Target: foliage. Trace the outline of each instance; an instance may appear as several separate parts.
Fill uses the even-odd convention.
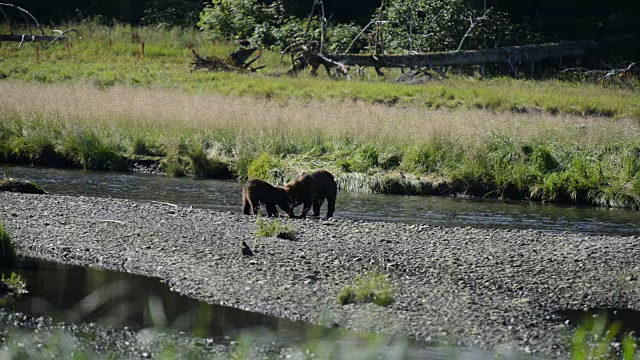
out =
[[[460,42],[470,25],[468,18],[476,19],[483,16],[466,1],[460,0],[391,0],[383,14],[388,22],[384,28],[383,34],[385,42],[385,47],[394,51],[409,50],[425,52],[456,50]],[[478,22],[471,38],[466,40],[464,49],[475,49],[490,48],[503,45],[498,43],[501,39],[505,39],[511,28],[506,18],[505,14],[494,11],[489,11],[486,19]],[[412,36],[412,46],[410,46],[409,37],[410,29]]]
[[[329,53],[343,53],[349,50],[349,53],[358,53],[364,50],[368,46],[366,35],[362,35],[356,39],[356,36],[361,32],[362,28],[354,23],[339,23],[337,24],[331,24],[327,29],[327,44],[326,48]],[[354,40],[355,41],[350,49],[349,47]]]
[[[247,172],[247,176],[252,178],[265,179],[270,179],[273,171],[278,169],[281,164],[279,160],[273,157],[265,152],[264,152],[259,154],[257,158],[251,162],[248,168]]]
[[[389,306],[394,300],[394,291],[386,275],[375,271],[370,271],[357,278],[355,286],[345,286],[340,292],[337,297],[338,303],[345,305],[351,303],[374,303],[380,306]]]
[[[303,43],[307,20],[291,17],[286,17],[280,24],[271,22],[269,23],[256,24],[252,39],[253,42],[260,46],[273,49],[278,51],[286,48],[293,43]],[[308,34],[309,38],[318,40],[320,39],[319,22],[314,18]]]
[[[256,0],[213,0],[211,5],[206,7],[202,12],[198,24],[199,28],[211,39],[224,39],[228,40],[247,39],[253,36],[255,27],[260,24],[269,28],[280,26],[283,20],[280,7],[279,2],[275,2],[271,5],[266,5],[261,3]]]
[[[4,225],[0,222],[0,268],[10,268],[14,266],[18,256],[16,252],[15,247],[12,241],[9,236],[8,232],[5,230]]]
[[[279,219],[266,219],[261,216],[258,216],[256,222],[257,227],[256,232],[256,237],[276,237],[284,239],[293,240],[295,239],[296,231],[290,223],[283,224]]]
[[[281,51],[293,43],[302,42],[307,28],[308,19],[297,18],[286,13],[283,6],[282,1],[275,1],[268,4],[253,0],[246,1],[230,0],[214,0],[211,6],[204,9],[198,24],[200,28],[208,38],[229,40],[236,39],[251,39],[252,43],[264,48],[272,48]],[[326,49],[330,52],[345,51],[361,29],[358,25],[350,24],[328,24]],[[306,41],[314,40],[319,42],[321,37],[319,18],[313,17]],[[364,48],[366,40],[361,37],[354,45],[351,51],[356,52]]]

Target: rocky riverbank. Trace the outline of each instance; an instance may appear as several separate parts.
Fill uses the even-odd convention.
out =
[[[492,348],[505,344],[548,355],[559,354],[566,350],[567,328],[562,322],[553,320],[554,310],[607,306],[640,309],[640,238],[526,231],[443,227],[336,220],[294,220],[290,222],[297,232],[297,239],[255,238],[256,222],[253,217],[232,213],[115,199],[0,193],[0,221],[4,222],[21,253],[31,256],[155,276],[165,279],[177,291],[205,301],[292,319],[363,330],[402,334],[418,339]],[[395,301],[387,308],[373,305],[337,305],[336,296],[345,285],[352,285],[356,277],[372,267],[387,273],[396,293]],[[252,259],[241,256],[241,241],[246,241],[257,253]]]

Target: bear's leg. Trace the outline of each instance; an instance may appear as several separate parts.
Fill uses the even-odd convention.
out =
[[[248,198],[247,198],[246,194],[243,194],[243,213],[246,215],[250,215],[252,210],[252,206]]]
[[[307,214],[311,208],[313,203],[313,196],[309,196],[305,198],[304,201],[303,209],[299,217],[300,218],[305,218]]]
[[[286,204],[282,204],[278,205],[287,215],[290,218],[294,218],[293,209],[287,202]]]
[[[325,199],[321,196],[318,196],[314,199],[313,204],[313,216],[319,217],[320,215],[320,209]]]
[[[327,218],[329,218],[333,217],[333,216],[335,209],[336,194],[332,194],[327,197],[328,208],[327,213]]]
[[[259,213],[261,202],[255,197],[254,197],[251,198],[250,196],[249,201],[251,205],[251,212],[254,214],[252,215],[256,215]]]
[[[267,213],[268,217],[278,217],[279,215],[279,213],[277,209],[275,204],[270,203],[266,205],[267,209]]]

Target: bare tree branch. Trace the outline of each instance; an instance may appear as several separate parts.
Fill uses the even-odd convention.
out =
[[[32,34],[30,22],[26,18],[24,14],[27,14],[32,20],[34,24],[38,27],[40,31],[42,36],[45,36],[43,28],[34,16],[26,10],[18,6],[8,3],[0,3],[0,6],[4,6],[14,8],[18,10],[21,15],[29,25],[30,31],[31,35]]]
[[[344,53],[346,55],[357,40],[369,27],[370,26],[375,23],[375,20],[371,20],[362,30],[361,32],[356,35]]]
[[[461,40],[458,47],[456,51],[461,51],[464,42],[468,37],[472,36],[472,33],[476,26],[483,21],[487,19],[488,12],[492,9],[489,9],[484,12],[483,16],[474,19],[471,13],[468,18],[463,18],[469,21],[470,25],[468,29]]]

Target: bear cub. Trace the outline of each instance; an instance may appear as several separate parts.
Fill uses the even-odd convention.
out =
[[[278,217],[279,213],[275,205],[277,205],[291,217],[293,216],[293,211],[290,205],[292,202],[285,187],[274,186],[264,180],[258,179],[252,179],[247,181],[243,188],[242,195],[243,213],[248,215],[252,214],[256,215],[259,211],[260,204],[266,205],[268,217]]]

